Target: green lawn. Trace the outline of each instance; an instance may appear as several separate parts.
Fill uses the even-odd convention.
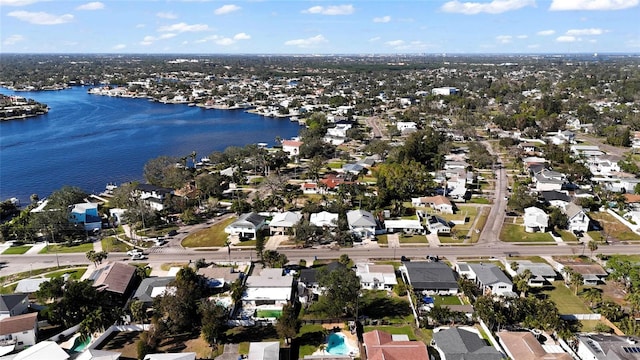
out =
[[[300,329],[296,338],[296,343],[299,347],[299,351],[298,358],[302,358],[307,355],[310,355],[318,349],[325,341],[326,336],[327,332],[321,325],[309,324],[304,324]]]
[[[70,279],[79,280],[85,272],[86,272],[87,268],[81,268],[83,269],[66,270],[62,270],[56,271],[49,273],[46,274],[45,277],[53,278],[57,278],[69,273]]]
[[[463,304],[460,299],[456,296],[442,296],[436,295],[431,297],[435,298],[434,299],[434,304],[439,306],[446,305],[463,305]]]
[[[554,243],[553,239],[549,233],[529,233],[525,232],[524,227],[514,224],[504,224],[501,231],[500,238],[502,241],[509,242],[547,242]]]
[[[585,314],[592,313],[591,309],[586,305],[582,299],[574,294],[573,289],[570,289],[565,286],[563,281],[555,281],[553,284],[555,288],[544,290],[540,293],[546,296],[556,304],[560,314]]]
[[[481,204],[491,204],[491,202],[489,199],[480,197],[472,197],[468,202],[468,203]]]
[[[376,235],[377,243],[380,245],[388,245],[388,241],[387,234],[383,234],[381,235]]]
[[[605,212],[591,212],[587,215],[593,220],[599,222],[605,233],[609,235],[609,238],[616,239],[622,241],[635,241],[640,240],[640,236],[634,232],[611,215]],[[595,236],[594,239],[598,239]]]
[[[2,254],[3,255],[17,255],[26,253],[33,246],[28,245],[24,245],[22,246],[13,246],[5,250]]]
[[[477,231],[472,231],[471,237],[471,241],[472,243],[476,243],[478,241],[481,231],[484,227],[486,223],[486,221],[490,211],[489,209],[485,207],[481,211],[479,215],[478,214],[479,217],[476,223],[475,230],[479,230]]]
[[[577,242],[578,240],[576,236],[571,232],[566,230],[560,230],[559,232],[563,241],[566,242]]]
[[[223,247],[229,235],[224,232],[224,228],[236,220],[237,218],[233,217],[214,225],[206,229],[201,230],[193,234],[188,235],[182,242],[183,247]]]
[[[58,244],[50,244],[39,252],[40,254],[63,253],[85,253],[93,249],[93,243],[85,243],[83,244],[70,246]]]
[[[115,238],[115,237],[110,236],[102,239],[101,242],[103,251],[105,251],[109,253],[114,252],[125,252],[129,250],[131,250],[132,247],[131,247]]]
[[[257,309],[256,314],[258,318],[279,318],[283,315],[281,310],[258,310]]]
[[[407,235],[401,234],[399,237],[399,241],[401,244],[408,243],[428,243],[428,241],[425,235]]]

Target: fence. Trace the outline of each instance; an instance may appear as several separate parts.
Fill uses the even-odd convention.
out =
[[[583,320],[600,320],[601,318],[601,314],[564,314],[559,316],[564,320],[572,321]]]
[[[107,339],[113,332],[117,331],[121,332],[144,331],[149,331],[149,324],[133,324],[131,325],[113,325],[106,330],[106,331],[93,341],[91,343],[88,347],[88,349],[94,349]]]

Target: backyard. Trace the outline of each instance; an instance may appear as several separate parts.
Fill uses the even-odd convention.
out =
[[[575,295],[572,289],[570,289],[565,285],[563,281],[554,281],[552,289],[544,289],[536,295],[545,297],[553,301],[556,305],[560,314],[588,314],[592,313],[591,309],[586,305],[582,298]]]

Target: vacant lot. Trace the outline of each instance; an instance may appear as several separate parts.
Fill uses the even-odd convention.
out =
[[[224,228],[233,222],[237,218],[233,217],[216,224],[206,229],[201,230],[188,236],[181,242],[184,247],[223,247],[229,235],[224,232]]]
[[[85,253],[93,249],[93,243],[85,243],[83,244],[69,246],[61,244],[50,244],[39,252],[40,254],[55,253]]]
[[[539,295],[545,296],[554,302],[556,305],[560,314],[587,314],[592,313],[591,309],[585,304],[583,300],[574,294],[573,290],[566,287],[563,281],[555,281],[553,289],[546,289],[539,293]]]
[[[553,239],[549,233],[528,233],[524,231],[524,227],[519,225],[513,224],[504,224],[501,231],[500,238],[502,241],[509,242],[547,242],[554,243]]]
[[[640,235],[637,234],[616,219],[611,215],[605,212],[592,212],[588,214],[592,220],[597,221],[602,229],[604,234],[609,239],[597,238],[596,234],[594,239],[599,240],[640,241]]]

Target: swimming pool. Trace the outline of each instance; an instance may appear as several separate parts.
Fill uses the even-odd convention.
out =
[[[345,335],[341,333],[331,333],[328,337],[327,341],[327,345],[326,349],[327,353],[335,355],[348,355],[350,351],[345,340]]]
[[[75,339],[72,347],[70,350],[74,352],[81,352],[89,345],[91,341],[91,337],[89,336],[85,337],[78,335]]]

